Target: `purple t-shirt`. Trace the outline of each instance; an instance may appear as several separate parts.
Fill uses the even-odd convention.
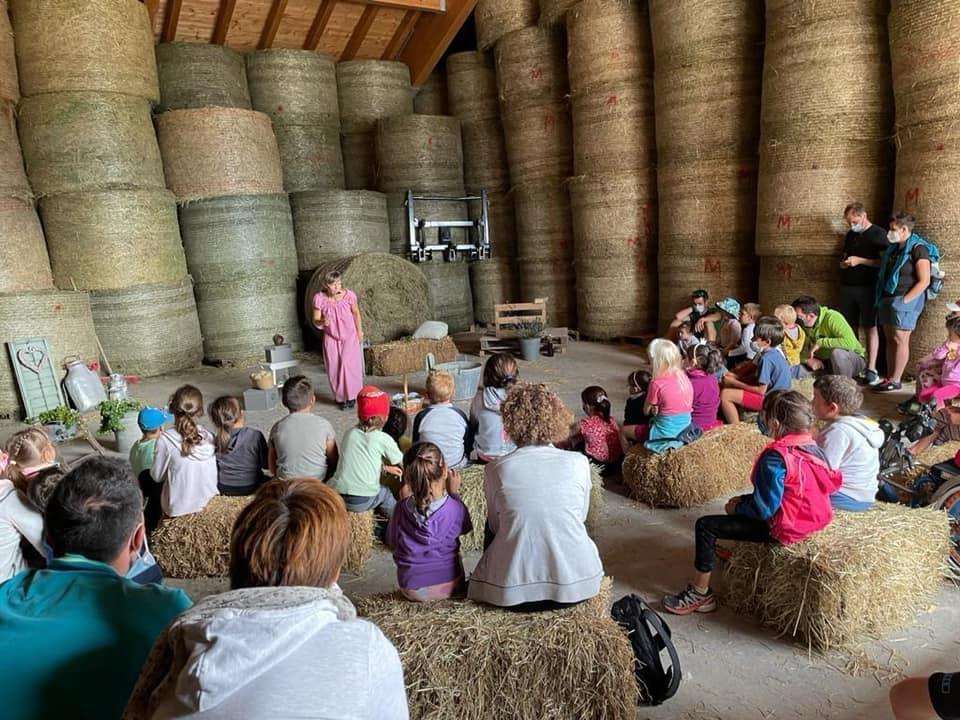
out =
[[[454,581],[465,575],[460,554],[460,535],[471,532],[473,528],[469,512],[457,494],[447,496],[440,506],[424,520],[416,510],[414,498],[410,497],[397,504],[386,531],[386,541],[393,549],[393,555],[396,566],[399,586],[405,589],[417,589]]]
[[[715,375],[708,375],[697,368],[686,372],[693,387],[692,422],[703,430],[709,429],[716,425],[720,398],[720,393],[718,381]]]

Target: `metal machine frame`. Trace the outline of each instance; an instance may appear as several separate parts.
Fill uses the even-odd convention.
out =
[[[408,248],[410,260],[414,262],[425,262],[431,260],[434,252],[442,252],[446,261],[455,261],[459,255],[464,254],[471,260],[480,260],[490,257],[490,242],[488,216],[489,208],[487,192],[483,189],[478,195],[446,196],[415,194],[412,190],[406,193],[405,205],[407,218]],[[431,220],[416,216],[416,201],[468,202],[480,200],[481,206],[480,216],[475,220],[468,219],[458,220]],[[449,239],[449,233],[444,231],[453,228],[468,228],[468,242],[456,244],[450,240],[443,242],[445,234]],[[429,244],[425,241],[424,231],[430,228],[438,228],[439,243]]]

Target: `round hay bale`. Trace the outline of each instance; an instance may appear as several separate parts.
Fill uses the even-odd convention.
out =
[[[300,351],[303,346],[296,301],[296,272],[269,270],[236,279],[197,283],[195,289],[196,305],[203,342],[203,357],[209,362],[238,365],[263,358],[263,348],[271,344],[271,338],[276,334],[282,335],[294,351]]]
[[[539,16],[539,21],[540,25],[552,25],[563,24],[566,20],[567,11],[574,7],[580,0],[539,0],[540,11]]]
[[[358,298],[365,338],[374,343],[393,341],[412,334],[425,321],[434,318],[427,281],[419,267],[399,257],[381,253],[367,253],[324,263],[318,267],[308,284],[305,296],[305,308],[308,319],[312,314],[313,298],[321,289],[325,273],[336,270],[343,274],[343,286],[354,291]]]
[[[372,252],[385,253],[390,252],[390,235],[386,197],[381,193],[362,191],[327,190],[294,193],[290,197],[299,268],[301,272],[312,271],[325,262],[362,253]]]
[[[334,126],[339,132],[340,116],[337,86],[336,66],[333,60],[308,50],[275,48],[251,53],[246,57],[247,73],[253,109],[270,115],[275,126],[288,125],[311,125]]]
[[[506,259],[515,257],[517,251],[515,215],[513,198],[512,194],[502,191],[488,191],[488,230],[493,256]],[[470,218],[477,219],[480,214],[480,201],[472,201],[469,205]]]
[[[522,256],[518,258],[517,265],[520,276],[520,302],[531,302],[539,298],[546,298],[547,322],[550,326],[577,328],[575,275],[571,260],[564,258],[526,258]]]
[[[451,334],[469,331],[474,321],[474,307],[468,271],[468,263],[464,261],[447,262],[435,256],[433,261],[418,264],[429,285],[435,319],[446,323]]]
[[[10,4],[15,32],[20,85],[25,96],[76,91],[100,91],[135,96],[157,102],[159,94],[153,35],[148,13],[144,5],[136,0],[88,0],[78,3],[55,0],[13,0]]]
[[[492,47],[503,37],[509,33],[528,27],[536,25],[539,14],[539,5],[537,0],[478,0],[474,14],[477,44],[480,50],[486,50]]]
[[[561,258],[573,260],[573,243],[570,198],[565,184],[560,180],[547,179],[516,185],[513,194],[515,208],[518,256],[522,258]]]
[[[755,458],[769,441],[752,424],[741,423],[734,425],[726,425],[710,431],[691,444],[662,454],[651,453],[639,444],[628,452],[623,465],[624,482],[634,499],[655,507],[694,507],[716,499],[730,496],[751,485],[750,475]]]
[[[497,118],[462,124],[463,162],[464,184],[469,191],[476,192],[485,189],[489,191],[504,191],[510,188],[510,183],[505,140],[501,121]]]
[[[165,284],[146,284],[118,290],[98,291],[90,293],[90,303],[97,334],[115,372],[149,377],[178,371],[198,366],[202,360],[201,335],[191,278],[187,277],[178,282]]]
[[[960,230],[960,200],[952,190],[960,177],[960,128],[955,121],[942,122],[938,121],[899,129],[898,136],[899,146],[896,161],[896,174],[894,211],[904,210],[915,215],[918,221],[918,232],[937,243],[947,257],[956,256],[960,248],[960,243],[956,239]]]
[[[575,5],[567,17],[568,62],[569,86],[572,94],[601,92],[606,88],[628,84],[646,89],[648,96],[652,102],[653,66],[653,53],[650,30],[650,21],[647,3],[636,0],[583,0]]]
[[[34,192],[39,196],[62,193],[112,189],[165,189],[163,167],[150,115],[150,101],[138,97],[113,93],[83,92],[56,92],[22,99],[19,108],[19,131],[26,168]]]
[[[759,303],[766,313],[780,304],[789,303],[801,295],[810,295],[816,298],[821,304],[836,307],[839,289],[839,261],[837,256],[764,256],[759,259]]]
[[[403,62],[363,59],[337,63],[336,69],[341,125],[344,133],[362,133],[375,131],[378,119],[413,113],[413,93],[410,83],[409,67]]]
[[[20,98],[19,83],[16,62],[14,36],[6,0],[0,0],[0,100],[8,100],[16,103]]]
[[[405,192],[409,190],[431,192],[464,192],[463,157],[459,121],[454,117],[427,115],[401,115],[383,119],[378,123],[377,146],[378,185],[382,192]]]
[[[175,110],[217,107],[252,109],[243,55],[221,45],[196,42],[167,42],[156,45],[156,53],[160,87],[160,102],[157,108],[158,113]]]
[[[528,27],[512,32],[500,39],[495,48],[497,86],[500,100],[505,107],[515,108],[535,106],[562,101],[568,92],[568,84],[564,37],[561,29]]]
[[[343,188],[345,184],[344,167],[340,134],[337,126],[333,124],[321,125],[275,125],[274,130],[279,150],[285,191],[289,193],[305,191]]]
[[[639,336],[656,330],[658,277],[652,266],[639,259],[633,265],[628,258],[575,258],[574,265],[575,270],[578,329],[586,337],[593,339],[609,339],[628,336]]]
[[[573,170],[575,175],[628,172],[641,168],[654,167],[656,163],[656,149],[652,95],[652,87],[629,82],[619,86],[612,86],[597,92],[574,95],[571,99],[573,158]]]
[[[447,96],[447,83],[445,71],[442,67],[434,70],[416,93],[414,97],[414,113],[419,114],[440,116],[449,114]]]
[[[179,215],[187,266],[196,284],[227,282],[265,274],[278,275],[288,279],[292,288],[297,272],[296,248],[289,200],[285,194],[270,195],[249,195],[220,197],[191,203],[180,208]]]
[[[13,293],[51,288],[53,284],[47,247],[44,241],[44,234],[36,212],[31,204],[15,197],[0,197],[0,225],[3,229],[3,242],[0,242],[0,293]]]
[[[90,361],[99,358],[89,296],[87,293],[55,290],[42,290],[18,293],[0,294],[0,345],[4,346],[4,356],[0,363],[0,418],[23,419],[23,411],[13,371],[5,345],[14,340],[36,337],[46,337],[58,374],[65,358],[74,354]]]
[[[470,264],[470,274],[471,286],[474,302],[474,317],[478,325],[492,325],[495,321],[495,305],[513,302],[516,297],[516,278],[514,272],[515,260],[504,257],[494,257]]]
[[[561,178],[569,176],[573,169],[573,148],[571,119],[565,102],[555,102],[532,108],[504,108],[502,118],[510,178],[515,185],[545,178]]]
[[[727,296],[749,301],[758,297],[757,278],[757,261],[753,253],[729,256],[716,254],[702,255],[672,253],[668,255],[663,254],[662,241],[657,272],[659,283],[659,328],[665,331],[677,312],[690,306],[690,293],[695,289],[704,288],[714,300]],[[771,314],[775,305],[762,305],[765,314]]]
[[[409,258],[408,224],[405,193],[386,193],[390,238],[390,253]],[[469,209],[467,203],[436,200],[420,200],[415,202],[416,217],[434,220],[461,220],[469,217]],[[450,229],[451,241],[455,243],[467,242],[467,231],[463,229]],[[439,230],[435,228],[424,229],[423,235],[429,244],[439,243]],[[430,193],[441,196],[447,196],[447,193]]]
[[[179,202],[184,203],[206,198],[230,195],[282,193],[284,189],[279,152],[269,117],[259,112],[226,108],[204,108],[188,110],[177,110],[164,113],[157,118],[157,133],[168,187],[175,193]]]
[[[150,283],[170,283],[178,281],[188,272],[178,224],[175,199],[169,191],[131,190],[57,194],[43,198],[39,206],[48,245],[55,283],[61,288],[91,290],[109,290]]]
[[[0,100],[0,197],[11,197],[29,201],[34,197],[26,176],[17,130],[14,105],[10,101]]]
[[[344,174],[345,188],[351,190],[376,189],[376,131],[358,133],[341,133],[341,143]]]
[[[464,126],[469,123],[484,121],[499,121],[499,104],[493,56],[490,52],[468,51],[450,54],[446,61],[446,79],[449,110],[449,114],[459,118]]]
[[[211,498],[202,511],[172,518],[164,517],[149,537],[150,548],[165,576],[170,578],[187,579],[228,576],[230,567],[230,539],[234,523],[242,510],[252,500],[252,496],[230,497],[217,495]]]

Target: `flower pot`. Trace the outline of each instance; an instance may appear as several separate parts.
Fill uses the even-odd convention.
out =
[[[533,338],[520,338],[521,356],[524,361],[535,361],[540,357],[541,337],[535,337]]]
[[[141,436],[141,432],[138,423],[138,411],[132,411],[124,414],[122,421],[124,427],[123,431],[115,432],[116,448],[116,452],[120,453],[124,455],[128,455],[133,444],[139,440]]]
[[[77,424],[67,426],[62,423],[44,424],[44,426],[51,440],[56,443],[66,442],[74,437],[77,431]]]

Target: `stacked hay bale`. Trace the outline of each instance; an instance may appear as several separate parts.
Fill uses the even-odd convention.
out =
[[[653,88],[653,59],[645,0],[582,0],[567,13],[568,65],[572,107],[574,176],[569,185],[574,235],[578,323],[581,333],[596,338],[636,335],[655,329],[657,296],[657,209]],[[541,23],[547,17],[545,2],[541,2]],[[556,10],[565,9],[569,3],[557,5]]]
[[[760,1],[722,0],[706,4],[692,0],[650,0],[650,10],[655,62],[655,89],[659,208],[659,324],[663,330],[679,309],[689,305],[689,292],[702,287],[713,297],[733,296],[743,302],[756,300],[757,290],[754,230],[756,221],[757,145],[759,140],[763,34],[763,13]]]
[[[875,218],[889,212],[892,186],[891,168],[892,101],[886,21],[887,0],[844,0],[832,3],[808,3],[795,0],[771,0],[766,3],[766,42],[763,78],[756,234],[756,252],[761,256],[760,295],[774,297],[780,280],[768,269],[799,255],[801,265],[811,257],[832,257],[834,261],[824,284],[834,292],[817,298],[828,305],[833,303],[838,283],[838,258],[846,228],[841,216],[845,204],[861,200]]]
[[[960,211],[955,192],[960,173],[960,129],[956,122],[960,114],[960,93],[957,85],[960,75],[955,59],[958,49],[957,32],[960,27],[960,2],[949,0],[934,2],[927,0],[894,0],[889,19],[890,44],[896,111],[897,156],[894,211],[904,210],[917,216],[917,231],[937,244],[946,260],[940,266],[946,273],[947,288],[942,297],[952,301],[956,296],[960,251]],[[939,302],[924,312],[911,339],[911,358],[927,355],[943,338],[943,313]]]
[[[477,45],[481,52],[492,48],[499,39],[509,33],[536,25],[538,20],[539,12],[538,0],[478,0],[474,14]]]
[[[378,119],[413,113],[413,94],[408,66],[401,62],[362,59],[337,63],[336,70],[341,129],[341,141],[346,189],[377,189],[375,170],[375,145]]]
[[[156,53],[160,92],[160,99],[157,109],[158,113],[174,110],[198,108],[212,106],[251,109],[251,98],[243,57],[235,51],[220,45],[195,42],[169,42],[156,45]]]
[[[488,228],[491,244],[491,259],[471,264],[470,269],[476,321],[482,325],[494,322],[494,305],[513,301],[515,294],[516,278],[513,270],[516,258],[516,235],[513,200],[509,193],[510,183],[493,60],[491,53],[475,51],[449,55],[446,66],[449,106],[452,114],[460,120],[463,146],[465,188],[469,194],[488,193]],[[475,218],[479,208],[473,207],[470,211]]]
[[[432,71],[430,75],[417,91],[414,97],[414,112],[418,114],[433,115],[446,115],[451,114],[448,110],[448,93],[446,72],[441,64]]]
[[[548,322],[558,325],[576,326],[575,285],[572,266],[573,248],[569,198],[564,184],[573,171],[571,123],[566,101],[568,87],[563,33],[559,30],[529,27],[506,34],[497,41],[495,49],[497,81],[510,178],[513,185],[516,216],[518,267],[520,274],[520,299],[547,298]]]
[[[275,333],[281,334],[296,350],[302,347],[296,300],[297,261],[290,206],[283,189],[280,158],[269,115],[244,109],[207,107],[164,112],[157,117],[157,129],[167,183],[180,204],[180,223],[188,265],[196,280],[196,293],[205,359],[216,362],[242,363],[260,355]]]
[[[436,115],[403,114],[378,121],[377,144],[377,173],[380,191],[388,194],[393,209],[390,213],[392,250],[398,254],[405,254],[408,231],[404,200],[406,191],[442,196],[463,196],[464,190],[463,157],[459,121],[452,117]],[[440,253],[434,253],[432,260],[420,264],[430,287],[436,319],[447,323],[452,333],[469,330],[473,322],[473,306],[467,263],[462,257],[448,263]],[[415,209],[418,216],[434,220],[437,216],[458,219],[466,219],[468,211],[465,203],[437,201],[435,210],[430,203],[418,203]],[[452,234],[455,242],[465,238],[465,233],[457,232]]]
[[[165,189],[159,151],[150,116],[151,105],[160,98],[152,34],[146,9],[134,0],[97,0],[77,5],[48,0],[17,0],[10,5],[19,42],[18,59],[24,96],[20,106],[19,128],[27,171],[39,200],[56,285],[63,289],[91,290],[89,308],[106,354],[117,372],[153,375],[191,367],[200,361],[200,333],[177,224],[174,197]],[[118,323],[117,308],[135,321]]]

